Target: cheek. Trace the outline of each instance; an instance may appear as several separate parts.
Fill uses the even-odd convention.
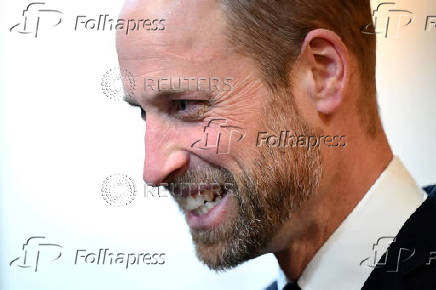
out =
[[[255,146],[255,142],[256,130],[248,131],[237,128],[230,130],[219,131],[214,131],[208,134],[203,135],[201,141],[197,143],[191,148],[193,153],[199,156],[208,162],[212,163],[225,168],[235,173],[248,170],[253,167],[253,160],[257,160],[260,156],[259,149]]]

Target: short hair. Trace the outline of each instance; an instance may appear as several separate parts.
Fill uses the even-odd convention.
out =
[[[370,136],[375,136],[376,132],[375,121],[378,117],[375,74],[376,60],[376,39],[375,34],[365,34],[361,32],[362,27],[373,24],[371,10],[370,0],[231,0],[221,0],[227,19],[229,40],[240,53],[250,56],[257,62],[260,73],[267,86],[274,92],[289,88],[289,73],[295,60],[299,56],[302,44],[308,32],[315,29],[322,28],[334,31],[342,40],[348,49],[358,59],[361,84],[361,95],[358,101],[358,110]]]

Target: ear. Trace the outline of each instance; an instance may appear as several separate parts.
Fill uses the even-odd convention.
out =
[[[331,114],[340,106],[344,96],[344,86],[346,82],[347,63],[348,53],[346,47],[338,35],[331,31],[323,29],[317,29],[308,33],[303,43],[300,56],[305,65],[304,84],[310,97],[315,104],[318,112],[326,115]]]

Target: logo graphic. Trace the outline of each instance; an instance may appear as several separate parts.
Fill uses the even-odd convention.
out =
[[[372,248],[373,254],[373,258],[369,257],[366,258],[360,262],[360,266],[364,265],[371,268],[377,268],[386,265],[388,255],[387,250],[391,243],[395,241],[395,237],[391,237],[387,236],[388,237],[380,237],[373,246]],[[380,261],[380,260],[384,253],[387,253],[383,261]]]
[[[103,182],[101,190],[102,196],[105,201],[110,205],[116,207],[120,207],[128,205],[134,201],[136,197],[136,187],[135,183],[132,178],[124,174],[114,174],[107,177]]]
[[[55,261],[59,259],[62,255],[60,248],[64,248],[57,244],[49,243],[45,243],[42,241],[46,238],[43,236],[34,236],[30,237],[22,247],[22,251],[24,251],[24,256],[13,259],[9,264],[11,266],[13,265],[22,268],[33,268],[37,273],[40,260],[44,257],[49,257],[53,258],[49,261]]]
[[[203,130],[204,134],[204,138],[196,141],[191,145],[191,148],[197,148],[203,150],[216,149],[216,154],[229,154],[230,152],[232,141],[239,142],[245,137],[245,133],[243,129],[239,127],[235,126],[228,125],[226,119],[220,119],[218,118],[209,120],[206,126],[205,125]],[[225,140],[225,137],[228,137],[227,142],[222,142],[222,140]],[[212,136],[216,136],[214,141]]]
[[[132,73],[126,69],[114,68],[105,73],[102,78],[101,85],[103,93],[109,98],[116,101],[120,101],[127,98],[134,99],[134,95],[136,86],[135,80]]]
[[[373,258],[369,257],[366,258],[360,262],[360,266],[365,266],[373,269],[388,266],[388,261],[390,261],[391,269],[385,272],[398,272],[401,262],[404,262],[412,258],[415,254],[415,249],[399,248],[398,250],[394,250],[389,248],[392,243],[395,242],[395,237],[387,236],[385,237],[380,237],[372,247],[373,253]],[[404,256],[404,253],[407,253],[407,257]],[[380,259],[383,257],[383,260]]]
[[[49,23],[53,27],[59,25],[62,21],[61,14],[64,14],[58,10],[48,9],[44,9],[45,2],[32,2],[22,12],[23,22],[13,25],[10,29],[11,33],[13,30],[22,34],[32,34],[32,32],[37,39],[40,23]],[[43,17],[46,20],[41,21]]]
[[[414,13],[408,10],[398,9],[385,9],[385,8],[394,6],[397,4],[394,2],[383,2],[378,5],[373,11],[374,26],[370,23],[366,25],[361,28],[361,32],[365,34],[382,34],[383,32],[385,38],[394,34],[394,36],[398,36],[401,28],[410,25],[415,18],[411,15]]]
[[[426,19],[425,31],[430,31],[432,28],[431,27],[433,27],[434,30],[435,28],[436,30],[436,16],[427,16]]]

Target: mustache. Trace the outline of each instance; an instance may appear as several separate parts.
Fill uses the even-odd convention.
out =
[[[236,192],[238,187],[235,179],[232,173],[228,170],[222,167],[218,167],[204,166],[205,167],[200,167],[189,169],[182,175],[177,176],[168,178],[163,186],[166,189],[171,193],[173,193],[177,191],[182,192],[189,187],[190,189],[203,186],[209,187],[218,186],[224,186],[224,185],[228,188],[236,189]]]

